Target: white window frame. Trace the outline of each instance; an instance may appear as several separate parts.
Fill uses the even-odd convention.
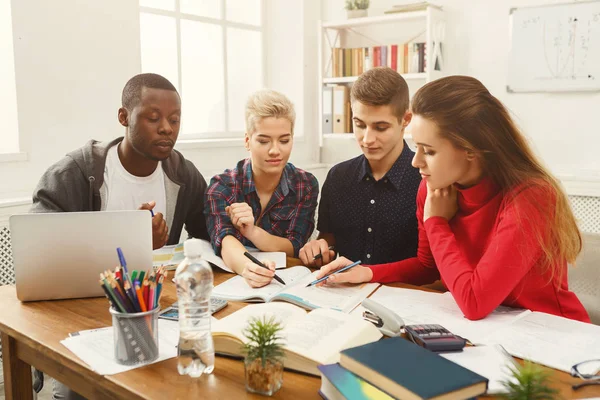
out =
[[[16,135],[17,149],[9,151],[0,150],[0,162],[7,162],[26,161],[28,158],[28,154],[22,151],[24,146],[23,139],[20,134],[18,116],[18,109],[16,87],[15,54],[14,49],[12,11],[10,0],[0,0],[1,1],[7,1],[7,4],[2,4],[3,8],[7,5],[9,11],[4,15],[8,17],[8,38],[3,38],[3,40],[7,39],[10,44],[9,49],[7,49],[8,54],[2,54],[0,57],[8,57],[8,61],[12,63],[12,71],[9,67],[9,72],[8,76],[4,75],[0,79],[7,79],[9,90],[0,94],[2,97],[2,103],[7,102],[15,105],[14,111],[14,115],[8,115],[8,118],[14,118],[13,125],[15,130],[7,133],[10,135]]]
[[[220,132],[207,132],[201,133],[195,132],[181,132],[177,144],[177,148],[212,147],[228,147],[233,146],[238,147],[245,131],[233,131],[229,129],[229,100],[228,89],[227,28],[235,28],[260,32],[262,45],[262,81],[263,87],[267,87],[267,53],[265,0],[260,0],[261,12],[261,22],[260,26],[226,20],[226,0],[221,0],[221,13],[222,19],[201,16],[180,12],[180,0],[175,0],[175,11],[166,10],[143,6],[139,5],[139,14],[146,13],[161,16],[173,17],[176,22],[177,65],[178,77],[177,86],[183,97],[182,76],[181,43],[181,20],[186,19],[203,23],[213,24],[221,27],[223,48],[224,94],[224,100],[225,108],[224,112],[225,124],[225,130]],[[238,117],[244,119],[244,113]]]

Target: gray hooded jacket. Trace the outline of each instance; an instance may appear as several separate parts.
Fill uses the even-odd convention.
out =
[[[108,150],[122,141],[121,137],[107,143],[91,140],[82,147],[68,154],[45,172],[34,191],[31,212],[58,212],[101,211],[105,210],[107,188],[104,182],[104,172]],[[206,182],[195,166],[174,149],[170,157],[162,162],[165,177],[166,207],[165,219],[169,230],[168,245],[178,243],[184,224],[187,232],[192,237],[209,240],[203,213]]]

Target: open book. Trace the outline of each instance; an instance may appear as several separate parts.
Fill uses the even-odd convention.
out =
[[[317,365],[338,362],[341,350],[361,345],[379,340],[383,336],[374,325],[357,316],[328,309],[317,309],[308,313],[304,310],[294,305],[283,303],[271,303],[249,305],[234,313],[215,322],[212,326],[212,333],[216,352],[224,355],[242,356],[242,345],[248,341],[243,335],[243,331],[251,317],[273,316],[285,326],[282,335],[285,339],[284,344],[285,358],[283,362],[286,368],[319,376]]]
[[[153,251],[153,267],[165,266],[167,270],[173,270],[184,260],[183,243],[175,245],[164,246]],[[226,266],[222,258],[215,254],[210,242],[200,239],[202,243],[202,257],[214,266],[229,272],[233,272],[232,269]],[[260,261],[270,260],[275,262],[277,268],[286,268],[286,256],[285,252],[262,252],[256,249],[250,248],[247,250]]]
[[[214,288],[211,296],[233,301],[262,301],[267,302],[278,300],[292,303],[307,309],[328,308],[349,312],[359,304],[378,287],[379,283],[365,283],[357,285],[343,284],[320,287],[315,286],[305,287],[316,278],[317,271],[312,273],[307,267],[297,266],[277,271],[277,275],[287,282],[285,286],[274,280],[268,285],[260,288],[251,288],[241,276],[235,276]]]

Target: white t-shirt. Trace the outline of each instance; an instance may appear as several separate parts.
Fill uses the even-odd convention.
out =
[[[155,171],[150,175],[146,177],[138,177],[131,174],[124,168],[120,161],[117,150],[118,144],[109,149],[105,166],[104,175],[104,180],[107,190],[107,202],[105,210],[109,211],[120,210],[136,210],[144,203],[155,201],[156,205],[153,210],[155,214],[159,212],[166,216],[166,196],[164,178],[164,174],[161,163],[159,162]]]

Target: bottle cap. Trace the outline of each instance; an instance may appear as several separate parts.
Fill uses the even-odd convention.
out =
[[[202,252],[202,241],[199,239],[189,239],[184,242],[184,255],[187,257],[197,257],[201,256]]]

